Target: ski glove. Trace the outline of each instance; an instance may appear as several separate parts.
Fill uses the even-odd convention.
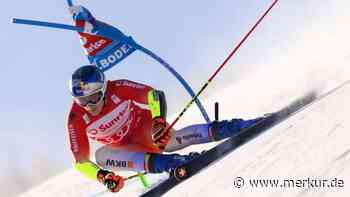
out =
[[[112,192],[117,192],[121,189],[122,189],[124,185],[124,181],[123,177],[116,175],[114,174],[116,173],[106,170],[100,169],[97,174],[97,178],[99,182],[106,186],[109,191]]]
[[[169,141],[171,137],[171,132],[166,130],[167,125],[166,121],[162,118],[160,117],[156,117],[158,118],[153,119],[152,126],[152,138],[154,143],[161,149],[165,149],[165,147]]]

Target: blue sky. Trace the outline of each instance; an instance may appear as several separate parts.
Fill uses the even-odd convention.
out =
[[[2,61],[2,92],[0,117],[2,121],[0,135],[2,142],[0,156],[6,159],[2,167],[10,172],[18,170],[22,173],[30,175],[37,167],[36,159],[43,160],[44,166],[49,174],[70,167],[71,159],[67,144],[65,122],[71,101],[68,89],[68,81],[73,70],[80,66],[88,63],[80,46],[78,37],[74,32],[10,24],[12,17],[33,19],[71,24],[71,19],[64,0],[53,0],[19,1],[13,0],[2,4],[3,10],[0,14],[1,29],[0,34]],[[265,9],[272,2],[267,0],[244,0],[236,1],[228,0],[206,1],[105,1],[82,1],[76,2],[84,5],[99,19],[116,26],[145,46],[158,54],[166,60],[193,85],[194,91],[198,89],[224,59]],[[301,54],[303,43],[297,42],[307,28],[309,33],[328,25],[325,33],[320,32],[323,38],[327,38],[326,33],[333,34],[337,27],[333,20],[337,15],[346,14],[346,10],[335,11],[330,0],[325,1],[317,7],[313,7],[315,0],[302,3],[295,1],[281,1],[272,12],[213,83],[203,95],[208,96],[245,75],[272,62],[283,62],[283,58]],[[158,64],[148,57],[138,52],[131,56],[107,73],[108,77],[112,79],[125,78],[149,84],[167,93],[170,113],[174,113],[190,99],[179,84]],[[311,36],[310,45],[319,43],[315,36]],[[307,50],[302,52],[310,58],[316,58],[316,54],[309,54]],[[307,58],[296,58],[292,61],[298,63]],[[327,54],[319,46],[319,55]],[[329,43],[334,43],[330,36]]]
[[[57,160],[67,167],[70,163],[69,159],[62,160],[62,156],[68,154],[66,140],[65,119],[71,100],[67,87],[68,81],[73,70],[80,66],[88,63],[81,48],[77,35],[74,32],[10,24],[11,17],[25,18],[71,24],[71,19],[66,7],[66,1],[9,1],[6,5],[5,12],[0,13],[4,31],[0,32],[1,43],[7,48],[0,50],[3,56],[2,83],[7,85],[3,86],[2,109],[2,137],[12,139],[5,142],[10,151],[15,151],[28,163],[37,154],[42,154]],[[206,2],[170,1],[172,2],[158,1],[149,2],[141,1],[106,1],[102,2],[92,1],[79,2],[88,7],[97,18],[117,26],[136,40],[160,55],[189,80],[196,90],[210,75],[233,47],[233,43],[241,37],[243,33],[266,6],[269,1],[248,1],[240,2],[224,1]],[[126,78],[150,84],[160,89],[164,89],[168,94],[170,105],[170,113],[181,106],[190,99],[173,78],[161,67],[151,59],[140,53],[136,53],[106,74],[112,79]],[[233,40],[229,44],[224,40]],[[21,148],[26,147],[26,152]]]

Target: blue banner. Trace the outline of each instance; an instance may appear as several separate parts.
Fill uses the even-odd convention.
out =
[[[136,50],[136,49],[125,41],[132,39],[128,37],[116,28],[112,26],[102,22],[95,19],[89,11],[85,8],[81,6],[75,6],[70,8],[71,13],[72,12],[75,25],[84,29],[84,33],[79,33],[84,51],[88,58],[91,64],[98,66],[101,70],[105,71],[111,68],[120,62]]]
[[[120,62],[133,52],[136,50],[130,45],[125,43],[120,42],[120,43],[116,45],[110,49],[106,50],[106,53],[104,50],[97,54],[95,57],[91,58],[89,56],[90,63],[92,63],[99,67],[101,70],[105,71],[109,69]]]

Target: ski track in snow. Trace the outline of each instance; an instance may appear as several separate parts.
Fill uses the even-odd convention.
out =
[[[252,196],[256,197],[269,196],[294,196],[298,197],[319,196],[347,196],[350,192],[350,123],[347,119],[350,115],[350,85],[345,85],[300,113],[264,133],[231,153],[211,166],[170,191],[164,196]],[[312,25],[303,32],[298,32],[302,37],[290,41],[290,50],[286,50],[285,59],[282,54],[266,59],[268,66],[262,68],[218,92],[203,103],[208,108],[208,112],[212,117],[215,100],[220,103],[220,119],[227,119],[235,117],[251,118],[277,110],[303,94],[312,90],[317,90],[321,94],[350,79],[350,49],[344,40],[348,40],[349,28],[341,25],[348,24],[349,18],[347,1],[326,1],[322,4],[315,0],[309,0],[307,4],[315,9]],[[141,184],[137,179],[129,181],[119,194],[111,194],[100,184],[86,179],[72,169],[70,169],[25,193],[23,197],[36,197],[43,196],[47,197],[72,196],[100,197],[109,196],[138,196],[143,190]],[[336,178],[344,180],[344,187],[332,188],[253,188],[249,186],[249,179],[331,179]],[[279,13],[289,13],[289,9],[297,9],[305,11],[303,5],[307,2],[281,1],[278,7],[272,11],[271,15],[258,31],[255,36],[256,41],[269,39],[278,44],[273,35],[266,35],[259,38],[259,31],[266,31],[275,24],[280,25]],[[196,108],[192,107],[176,127],[202,122],[202,118]],[[212,147],[215,143],[189,147],[180,153],[198,151]],[[245,186],[239,189],[234,187],[234,177],[241,177],[245,179]],[[146,175],[151,182],[156,182],[167,176]],[[288,24],[290,29],[297,29],[298,22]],[[298,17],[308,16],[307,12],[299,12]],[[280,51],[283,46],[278,46],[274,51]],[[283,35],[283,29],[279,29],[278,34]],[[217,88],[214,81],[212,88]]]

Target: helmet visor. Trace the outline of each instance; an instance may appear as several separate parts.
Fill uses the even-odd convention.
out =
[[[86,107],[84,106],[91,105],[95,105],[100,102],[103,98],[104,94],[103,96],[103,91],[99,91],[93,94],[88,96],[76,97],[74,98],[76,102],[80,105]]]

